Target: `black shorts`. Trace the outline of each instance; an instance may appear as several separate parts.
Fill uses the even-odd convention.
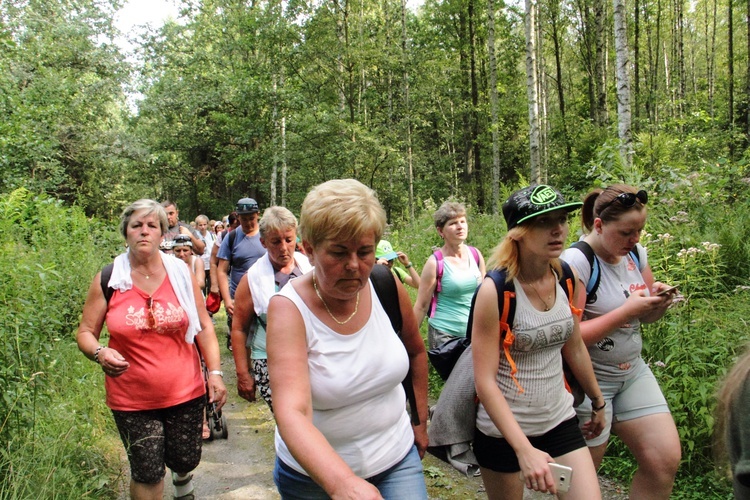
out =
[[[161,481],[165,472],[165,465],[175,472],[184,474],[196,468],[200,461],[202,442],[202,427],[206,396],[201,396],[187,402],[164,409],[133,411],[125,411],[111,410],[129,459],[132,479],[138,483],[154,484]]]
[[[500,473],[511,473],[520,471],[518,460],[514,450],[505,439],[487,436],[476,428],[473,446],[474,453],[480,466]],[[578,449],[586,447],[585,441],[578,426],[577,418],[575,417],[563,422],[543,435],[528,438],[533,447],[546,452],[554,458],[561,456]]]

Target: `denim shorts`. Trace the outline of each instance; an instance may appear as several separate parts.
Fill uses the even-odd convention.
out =
[[[587,446],[594,447],[607,443],[610,436],[613,423],[626,421],[649,415],[663,413],[670,413],[669,407],[653,374],[648,365],[644,364],[626,381],[598,381],[599,386],[605,400],[606,426],[601,434],[595,438],[587,440]],[[591,419],[591,401],[587,396],[576,411],[581,427]]]
[[[366,480],[376,486],[385,500],[407,499],[422,500],[428,500],[422,465],[416,446],[413,446],[409,452],[401,461],[385,471]],[[273,473],[276,486],[283,500],[322,500],[330,498],[326,492],[308,476],[298,472],[281,461],[277,456]]]

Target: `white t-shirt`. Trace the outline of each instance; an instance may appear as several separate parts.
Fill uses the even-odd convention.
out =
[[[378,300],[371,282],[370,289],[373,300],[370,318],[362,329],[350,335],[337,334],[314,316],[297,293],[293,282],[278,293],[292,301],[300,312],[305,323],[309,372],[312,395],[313,423],[339,455],[359,477],[368,478],[384,471],[401,461],[414,445],[414,435],[406,409],[406,397],[401,383],[409,370],[409,360],[404,345],[392,328],[389,318]],[[302,474],[308,474],[292,456],[276,428],[275,446],[278,459]]]
[[[516,338],[509,352],[517,367],[516,378],[525,391],[521,393],[511,377],[511,367],[502,349],[497,376],[497,382],[517,422],[526,436],[540,436],[563,422],[575,416],[572,396],[565,388],[562,366],[561,348],[573,333],[574,323],[567,296],[559,284],[556,285],[556,300],[550,311],[539,311],[531,304],[518,280],[514,279],[516,298],[516,308],[512,330]],[[494,437],[503,437],[490,418],[481,402],[478,408],[476,426],[483,434]],[[489,280],[482,286],[493,285]]]
[[[633,372],[642,366],[641,356],[642,344],[640,321],[636,319],[622,325],[588,349],[597,379],[611,381],[620,381],[627,380]],[[651,294],[640,271],[647,267],[647,256],[645,248],[638,244],[638,254],[640,261],[640,270],[629,253],[616,264],[610,264],[599,258],[600,272],[600,283],[596,293],[597,300],[591,304],[586,304],[583,316],[583,320],[596,318],[622,306],[632,292],[645,289],[647,295]],[[560,257],[578,272],[579,279],[585,287],[591,277],[591,266],[583,253],[575,248],[567,248]],[[624,370],[618,366],[623,363],[631,363],[630,369]]]

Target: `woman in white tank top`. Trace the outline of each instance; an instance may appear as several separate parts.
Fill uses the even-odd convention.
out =
[[[375,262],[375,249],[385,227],[385,214],[372,190],[352,179],[329,181],[313,188],[302,203],[300,226],[304,249],[314,267],[313,271],[293,281],[270,300],[267,316],[267,356],[276,423],[275,447],[277,455],[274,478],[282,499],[362,498],[427,499],[420,458],[427,447],[427,356],[412,311],[408,294],[401,284],[394,279],[403,323],[400,340],[394,331],[369,279]],[[418,425],[411,424],[401,383],[407,375],[411,378],[417,402]]]

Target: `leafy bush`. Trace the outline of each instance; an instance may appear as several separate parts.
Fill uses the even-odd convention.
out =
[[[80,467],[89,467],[93,458],[85,458],[96,443],[95,437],[78,435],[87,428],[75,417],[93,406],[88,402],[82,402],[78,391],[84,396],[102,384],[83,381],[80,375],[71,380],[68,368],[83,359],[70,341],[71,330],[76,327],[88,287],[94,275],[115,250],[118,237],[95,222],[89,221],[79,209],[64,207],[60,202],[19,189],[0,198],[0,300],[4,306],[0,310],[0,386],[4,387],[0,405],[0,442],[4,443],[0,452],[0,496],[10,498],[51,497],[37,488],[50,487],[65,491],[71,478],[81,475],[80,481],[88,475]],[[75,461],[59,461],[61,456],[76,457]],[[98,398],[104,401],[100,388]]]

